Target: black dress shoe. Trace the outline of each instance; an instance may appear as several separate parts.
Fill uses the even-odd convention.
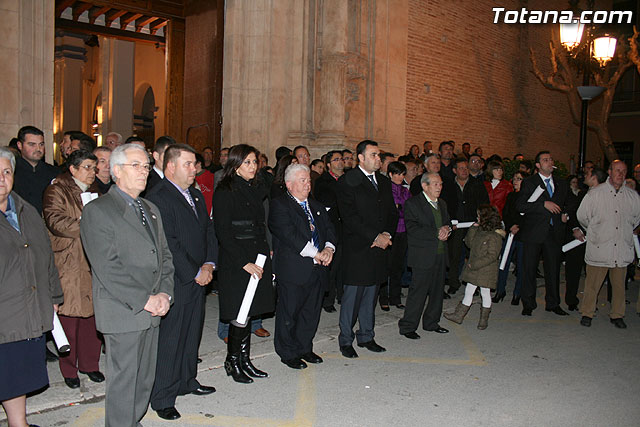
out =
[[[391,310],[390,309],[389,305],[382,305],[380,306],[382,310],[387,312]]]
[[[458,288],[454,288],[450,286],[449,286],[448,290],[444,293],[446,294],[453,295],[457,292]]]
[[[105,381],[105,378],[103,374],[99,371],[95,371],[89,372],[79,371],[80,373],[85,374],[89,377],[89,379],[93,382],[99,383]]]
[[[576,311],[578,308],[578,304],[569,304],[568,306],[568,310],[571,311]]]
[[[545,307],[545,311],[554,313],[561,316],[566,316],[569,314],[563,310],[560,306],[556,306],[556,307],[552,309],[546,308]]]
[[[511,302],[511,305],[515,306],[519,305],[520,301],[520,297],[514,295]]]
[[[347,345],[345,346],[340,346],[340,350],[342,355],[347,358],[355,358],[359,357],[352,345]]]
[[[199,356],[197,359],[197,363],[199,364],[202,363],[202,360]]]
[[[57,359],[59,359],[57,355],[47,348],[46,349],[46,361],[49,362],[54,362],[59,360]]]
[[[420,335],[418,334],[414,331],[413,331],[411,332],[410,332],[403,334],[402,335],[409,339],[416,340],[416,339],[420,339]]]
[[[623,329],[627,328],[627,326],[625,322],[624,322],[622,318],[618,318],[614,319],[610,319],[610,321],[616,328]]]
[[[67,386],[72,389],[76,389],[80,387],[80,382],[79,378],[64,378],[64,381]]]
[[[373,352],[377,352],[377,353],[381,352],[385,352],[386,350],[385,348],[379,345],[372,339],[373,340],[363,343],[357,343],[358,347],[363,347]]]
[[[293,358],[295,359],[291,359],[285,360],[281,359],[281,362],[289,367],[293,369],[303,369],[307,368],[307,364],[304,362],[299,358]]]
[[[586,316],[582,316],[580,323],[582,326],[589,327],[591,326],[592,318]]]
[[[506,295],[506,292],[496,292],[496,293],[492,299],[493,304],[494,303],[498,303],[504,299]]]
[[[522,313],[520,313],[524,316],[532,316],[532,309],[528,308],[523,308]]]
[[[449,331],[449,330],[438,325],[435,329],[423,329],[430,332],[435,332],[441,334],[448,333]]]
[[[161,418],[167,420],[175,420],[180,418],[181,416],[179,412],[177,411],[175,407],[168,407],[170,408],[165,408],[156,410],[157,415]]]
[[[314,364],[318,364],[323,362],[323,359],[319,356],[313,352],[309,352],[299,357],[302,359],[307,362]]]
[[[329,305],[331,306],[327,306],[323,307],[324,311],[328,313],[332,313],[336,312],[336,309],[334,305]]]
[[[451,299],[451,297],[450,293],[453,294],[453,292],[449,291],[451,293],[444,292],[443,297],[443,299]]]
[[[400,303],[395,305],[396,307],[396,308],[400,309],[404,309],[405,307],[405,305]]]
[[[213,393],[216,391],[215,387],[211,386],[200,385],[198,388],[190,392],[190,394],[197,395],[197,396],[208,395]]]

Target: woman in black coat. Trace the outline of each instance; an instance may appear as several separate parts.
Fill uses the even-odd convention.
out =
[[[274,311],[274,293],[272,283],[272,272],[269,246],[267,242],[265,216],[263,201],[267,197],[268,189],[256,176],[258,168],[257,150],[249,145],[241,144],[231,148],[221,181],[214,194],[213,201],[214,223],[220,246],[218,280],[219,278],[220,320],[230,322],[228,345],[228,352],[225,362],[225,370],[236,382],[249,383],[254,382],[247,374],[253,377],[267,377],[266,373],[255,368],[250,361],[250,325],[248,321],[243,325],[235,322],[251,275],[256,275],[260,280],[248,316],[255,316]],[[258,253],[267,257],[264,267],[260,268],[255,263]]]

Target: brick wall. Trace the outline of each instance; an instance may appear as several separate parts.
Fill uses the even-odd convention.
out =
[[[456,151],[467,140],[473,147],[482,146],[486,157],[494,152],[504,156],[520,152],[531,158],[541,149],[550,149],[556,159],[569,163],[570,154],[577,154],[579,128],[572,123],[566,95],[543,87],[533,74],[529,54],[529,46],[534,49],[540,66],[545,72],[549,72],[548,47],[552,29],[557,32],[557,25],[507,24],[493,24],[495,2],[486,0],[474,2],[453,2],[445,0],[409,0],[409,21],[407,81],[406,149],[427,139],[434,141],[434,147],[443,140],[452,139],[456,141]],[[528,10],[541,9],[561,10],[567,5],[546,1],[524,1]],[[517,1],[502,1],[499,5],[509,10],[520,9],[524,5]]]

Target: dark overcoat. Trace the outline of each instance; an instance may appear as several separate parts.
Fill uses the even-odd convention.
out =
[[[274,311],[275,300],[272,282],[272,271],[269,246],[267,242],[265,214],[263,202],[267,195],[266,186],[259,184],[260,181],[249,182],[238,176],[234,176],[230,187],[218,186],[213,197],[213,211],[215,230],[220,246],[218,271],[220,319],[226,321],[236,319],[251,275],[242,268],[248,263],[255,263],[258,253],[267,256],[262,277],[258,284],[249,315],[254,316]]]
[[[391,188],[391,180],[377,172],[375,174],[378,186],[378,191],[359,167],[355,167],[344,174],[339,181],[338,205],[343,224],[344,247],[343,260],[343,281],[345,285],[354,285],[365,286],[376,285],[387,281],[388,275],[388,258],[391,252],[390,246],[385,250],[371,246],[378,234],[387,232],[393,235],[397,227],[398,215]]]

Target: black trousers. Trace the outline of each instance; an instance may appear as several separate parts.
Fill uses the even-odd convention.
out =
[[[565,303],[568,305],[577,305],[579,302],[577,295],[581,273],[585,267],[584,257],[585,255],[586,244],[583,244],[565,253],[565,276],[566,280]],[[545,270],[546,268],[546,260],[545,258]]]
[[[407,247],[407,234],[405,232],[395,234],[392,245],[389,274],[389,281],[385,284],[381,285],[379,293],[379,303],[382,305],[396,305],[401,303],[401,289],[402,285],[401,281],[405,266]]]
[[[544,274],[546,294],[545,297],[546,309],[553,309],[559,306],[560,302],[559,289],[559,278],[562,252],[561,251],[561,246],[553,237],[548,236],[546,240],[542,243],[523,242],[523,254],[524,258],[523,263],[523,286],[521,297],[523,307],[532,310],[537,307],[536,298],[536,272],[540,257],[542,253],[544,260]]]
[[[287,283],[278,279],[277,285],[278,301],[276,309],[274,344],[276,353],[284,360],[289,360],[311,352],[313,347],[313,340],[318,327],[322,305],[322,298],[324,291],[324,284],[321,276],[327,273],[322,271],[321,267],[315,266],[307,283]]]
[[[413,267],[412,283],[409,288],[404,315],[399,321],[399,333],[404,334],[416,331],[422,316],[422,325],[424,330],[433,330],[437,328],[442,312],[444,289],[444,283],[446,264],[445,254],[435,255],[434,265],[430,268],[426,269]],[[426,304],[427,296],[429,300]]]
[[[341,302],[343,292],[342,273],[342,244],[337,244],[336,249],[331,262],[329,276],[328,288],[324,293],[323,307],[332,306],[335,302],[337,297],[338,304]]]
[[[197,367],[198,349],[202,332],[202,314],[204,307],[204,292],[201,292],[190,301],[184,304],[174,303],[160,324],[158,342],[158,352],[155,381],[151,395],[151,405],[154,410],[162,409],[175,406],[175,401],[178,395],[185,395],[197,389],[200,385],[196,379],[197,373]]]
[[[447,241],[449,261],[449,269],[447,282],[453,291],[455,291],[460,288],[461,284],[459,279],[460,273],[460,260],[464,253],[464,237],[466,236],[468,229],[456,229],[451,234]]]

